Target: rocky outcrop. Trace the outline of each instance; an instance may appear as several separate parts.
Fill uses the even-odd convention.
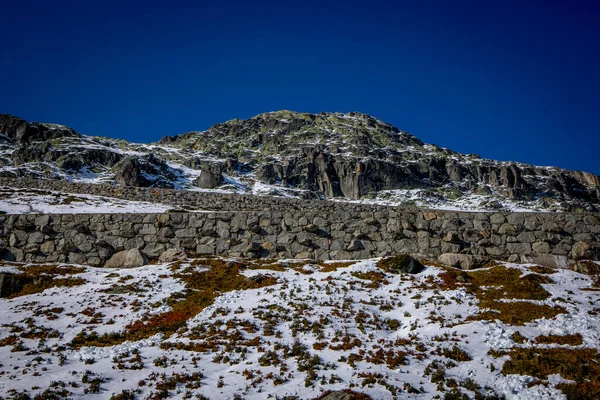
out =
[[[218,187],[223,181],[223,175],[224,165],[221,163],[204,161],[200,163],[200,175],[195,179],[194,183],[197,187],[207,189],[212,189]]]
[[[174,184],[177,180],[177,176],[172,172],[170,167],[162,160],[151,154],[140,157],[130,156],[123,159],[120,163],[115,166],[115,178],[118,183],[123,186],[148,187],[167,188],[171,189],[175,186]]]
[[[142,175],[142,171],[138,159],[134,157],[127,157],[118,164],[115,176],[116,181],[121,185],[126,186],[133,186],[144,187],[148,186],[148,182]]]
[[[600,177],[589,173],[483,159],[476,155],[467,155],[425,144],[412,135],[365,114],[355,113],[323,113],[315,114],[281,111],[261,114],[247,120],[233,120],[215,125],[204,131],[166,137],[153,146],[128,143],[111,139],[83,136],[64,126],[50,124],[30,123],[11,115],[0,115],[0,176],[37,177],[56,179],[86,177],[96,174],[105,182],[137,187],[214,189],[238,180],[235,188],[250,191],[255,179],[281,189],[277,194],[304,198],[337,198],[360,199],[377,197],[383,191],[399,189],[419,191],[418,196],[429,201],[425,205],[473,194],[487,197],[483,204],[486,209],[500,209],[504,200],[535,203],[531,207],[564,211],[600,211]],[[235,179],[226,181],[225,174]],[[170,165],[181,164],[181,168]]]
[[[12,140],[16,140],[17,136],[22,136],[25,131],[27,127],[26,121],[20,118],[7,114],[0,114],[0,134],[5,135],[8,139]]]
[[[25,143],[37,141],[47,141],[53,139],[64,137],[79,137],[80,135],[72,129],[65,126],[54,124],[38,123],[34,122],[28,123],[24,120],[17,117],[6,114],[0,114],[0,133],[19,143]]]

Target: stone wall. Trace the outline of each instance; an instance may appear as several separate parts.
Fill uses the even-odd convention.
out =
[[[157,259],[166,249],[184,249],[189,253],[252,257],[328,259],[360,259],[409,252],[453,264],[469,267],[490,258],[517,261],[530,261],[545,265],[565,267],[570,259],[597,259],[600,254],[600,225],[598,215],[587,214],[531,213],[499,213],[434,211],[385,207],[366,207],[367,211],[355,205],[349,205],[314,202],[305,209],[294,204],[265,211],[141,214],[0,215],[0,258],[8,260],[35,262],[67,262],[102,266],[117,252],[138,248],[148,259]],[[260,203],[269,203],[262,198]]]

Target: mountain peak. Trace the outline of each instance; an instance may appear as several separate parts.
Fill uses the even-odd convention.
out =
[[[0,114],[0,175],[11,177],[30,177],[91,182],[107,182],[130,186],[144,186],[183,189],[215,189],[241,193],[264,193],[306,198],[337,198],[366,202],[370,201],[394,205],[408,202],[428,207],[451,207],[461,209],[475,209],[596,210],[600,209],[600,177],[590,174],[545,167],[484,159],[425,144],[416,137],[370,115],[357,112],[332,112],[310,113],[282,110],[260,114],[248,119],[235,119],[215,125],[202,132],[190,132],[172,137],[166,137],[154,144],[136,144],[120,140],[79,135],[70,128],[55,124],[28,123],[17,117]]]

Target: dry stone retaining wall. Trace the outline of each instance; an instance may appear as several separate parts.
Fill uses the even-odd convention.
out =
[[[353,207],[322,211],[314,209],[303,210],[291,207],[284,211],[259,211],[139,214],[0,215],[0,257],[9,260],[32,262],[66,262],[102,266],[117,252],[138,248],[147,259],[156,259],[168,249],[180,249],[199,254],[251,257],[327,259],[361,259],[400,253],[416,253],[431,258],[441,257],[448,263],[466,266],[490,258],[537,262],[544,265],[565,266],[570,259],[597,259],[600,254],[600,222],[595,214],[453,212],[379,207],[377,211],[358,211]]]

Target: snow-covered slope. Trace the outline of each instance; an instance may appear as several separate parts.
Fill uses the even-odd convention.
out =
[[[63,214],[86,213],[161,213],[169,211],[177,211],[178,209],[165,204],[123,200],[111,197],[80,194],[71,194],[54,191],[30,189],[18,189],[7,187],[0,187],[0,210],[8,214]],[[197,212],[202,210],[185,210]]]
[[[100,269],[78,266],[5,265],[0,271],[24,273],[39,281],[12,299],[0,299],[0,393],[11,399],[26,391],[31,396],[43,392],[84,399],[205,398],[216,399],[315,398],[330,390],[352,389],[378,399],[474,398],[479,399],[582,399],[598,397],[600,328],[597,305],[599,294],[590,277],[567,270],[556,270],[528,265],[505,264],[474,272],[464,272],[430,266],[418,274],[395,275],[382,270],[375,259],[349,263],[261,262],[212,259],[198,259],[126,270]]]
[[[166,137],[153,144],[139,144],[113,139],[81,135],[69,128],[54,124],[29,123],[16,117],[0,114],[0,176],[112,183],[131,186],[171,188],[185,190],[220,190],[229,192],[263,194],[308,198],[320,198],[391,204],[412,204],[434,208],[475,209],[516,209],[568,211],[598,211],[600,200],[600,177],[583,172],[484,159],[472,154],[466,155],[424,143],[414,136],[368,115],[357,113],[326,113],[314,114],[279,111],[259,115],[247,120],[231,120],[200,132],[191,132],[172,137]]]

